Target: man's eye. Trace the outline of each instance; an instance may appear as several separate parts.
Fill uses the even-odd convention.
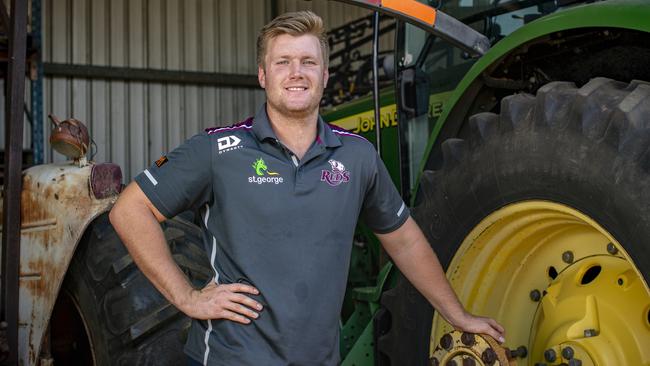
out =
[[[281,60],[279,61],[275,64],[281,65],[288,64],[288,61],[286,60]]]
[[[316,62],[313,60],[306,60],[302,63],[306,64],[311,65],[316,65]]]

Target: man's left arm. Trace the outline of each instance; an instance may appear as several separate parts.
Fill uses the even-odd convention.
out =
[[[447,279],[438,259],[416,222],[410,217],[399,228],[389,233],[381,234],[376,234],[387,252],[404,275],[415,287],[453,327],[465,331],[475,333],[488,334],[500,342],[504,342],[504,328],[493,319],[473,315],[467,312],[461,304]]]

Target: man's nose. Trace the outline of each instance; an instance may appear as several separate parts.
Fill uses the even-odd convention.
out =
[[[302,65],[300,61],[292,61],[290,65],[290,77],[294,78],[303,76],[302,75]]]

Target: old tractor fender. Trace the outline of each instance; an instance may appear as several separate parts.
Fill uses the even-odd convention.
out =
[[[451,94],[432,132],[423,158],[421,162],[419,172],[424,171],[431,158],[431,153],[434,147],[439,145],[444,139],[455,136],[470,115],[476,113],[472,107],[480,90],[485,86],[482,75],[490,72],[498,67],[500,63],[510,55],[522,49],[535,40],[555,33],[570,30],[596,28],[617,28],[625,30],[646,32],[650,33],[650,25],[647,21],[650,17],[650,7],[644,0],[613,0],[578,6],[551,14],[525,25],[496,43],[490,50],[475,63]]]
[[[44,334],[46,330],[65,275],[76,248],[87,227],[97,216],[111,208],[121,187],[121,172],[118,166],[113,164],[92,164],[81,167],[71,163],[34,166],[23,173],[23,186],[21,198],[21,243],[19,304],[19,358],[22,365],[37,365]]]

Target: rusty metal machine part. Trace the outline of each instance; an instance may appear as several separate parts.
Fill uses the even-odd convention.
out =
[[[119,194],[122,189],[122,172],[119,165],[111,163],[101,163],[99,164],[95,164],[91,166],[91,172],[89,180],[91,191],[95,199],[102,199]]]
[[[87,127],[80,121],[75,119],[68,119],[61,121],[55,116],[50,113],[49,117],[54,125],[54,128],[51,133],[50,140],[51,145],[56,151],[69,158],[76,160],[86,156],[90,141]]]
[[[93,172],[94,164],[80,168],[74,164],[66,163],[39,165],[27,169],[23,174],[23,188],[21,196],[21,242],[24,248],[30,248],[21,254],[20,269],[20,280],[19,345],[19,365],[43,365],[40,356],[52,311],[59,292],[54,290],[60,288],[76,248],[89,224],[99,215],[109,210],[117,198],[116,194],[108,194],[116,191],[118,173],[114,167],[107,166]],[[0,343],[0,359],[2,356],[2,348]]]
[[[443,335],[440,339],[429,361],[431,366],[513,366],[517,364],[515,360],[511,358],[512,352],[502,346],[491,337],[487,335],[467,333],[455,330]]]

